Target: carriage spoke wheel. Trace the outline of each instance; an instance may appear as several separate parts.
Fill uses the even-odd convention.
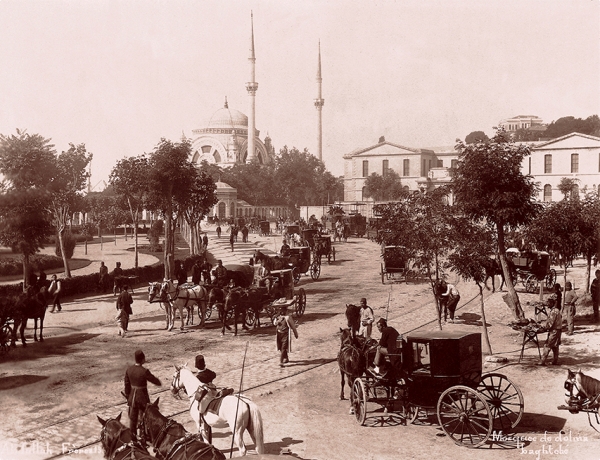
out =
[[[523,416],[524,408],[524,401],[523,396],[520,390],[512,381],[502,374],[494,373],[483,374],[480,384],[477,389],[489,405],[492,415],[494,428],[498,431],[506,431],[517,426]]]
[[[1,338],[0,345],[1,351],[6,352],[10,351],[12,335],[12,327],[8,324],[4,324],[0,330],[0,340]]]
[[[525,282],[525,286],[526,292],[531,293],[535,293],[538,289],[538,282],[537,278],[533,275],[529,275],[526,280]]]
[[[250,308],[246,310],[245,318],[245,322],[246,326],[250,327],[254,327],[257,320],[255,312],[253,309]]]
[[[316,261],[312,263],[310,267],[310,273],[311,277],[313,280],[317,280],[319,278],[320,274],[320,266],[318,262]]]
[[[293,280],[295,285],[297,285],[299,283],[301,275],[299,269],[296,267],[295,266],[292,270]]]
[[[556,272],[554,269],[550,269],[548,273],[545,278],[545,285],[547,288],[551,288],[554,286],[557,277]]]
[[[296,316],[300,317],[304,314],[306,306],[306,294],[304,289],[302,288],[301,287],[296,295],[296,299],[295,312]]]
[[[492,413],[484,397],[470,387],[459,385],[450,388],[443,392],[438,401],[437,412],[439,424],[447,435],[458,445],[475,448],[482,445],[486,442],[491,434],[493,427]]]
[[[359,425],[364,425],[366,419],[367,401],[367,390],[365,384],[361,378],[355,378],[352,388],[352,395],[351,402],[354,413],[356,420]]]

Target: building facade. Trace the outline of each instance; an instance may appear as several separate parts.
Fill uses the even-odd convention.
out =
[[[545,130],[546,126],[541,118],[531,115],[519,115],[514,117],[501,120],[498,126],[503,128],[509,132],[516,131],[520,129],[535,130]]]

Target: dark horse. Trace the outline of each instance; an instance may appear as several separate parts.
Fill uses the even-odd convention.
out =
[[[485,287],[489,290],[487,282],[490,277],[492,280],[492,292],[495,292],[495,277],[500,276],[502,281],[499,289],[501,292],[505,282],[504,274],[500,264],[497,260],[492,258],[488,258],[484,266],[485,272],[485,278],[484,283]]]
[[[346,304],[346,309],[345,313],[348,327],[351,331],[353,337],[355,337],[358,332],[360,328],[360,307],[355,305],[350,304]]]
[[[262,261],[265,268],[269,270],[279,270],[283,269],[288,268],[289,264],[288,258],[284,258],[277,256],[272,257],[265,254],[260,251],[261,250],[256,250],[254,254],[254,263],[258,263]]]
[[[97,417],[103,427],[101,433],[100,440],[104,453],[104,457],[111,460],[121,460],[125,459],[132,460],[148,460],[155,459],[148,452],[146,448],[139,442],[130,429],[120,422],[121,413],[114,419],[104,420],[98,416]]]
[[[234,326],[234,335],[237,335],[237,326],[238,320],[241,316],[242,329],[247,330],[246,320],[247,310],[252,309],[259,328],[260,324],[259,317],[261,306],[261,295],[258,289],[245,289],[237,287],[229,290],[226,294],[224,304],[222,304],[222,310],[218,311],[223,323],[222,332],[223,336],[226,328],[231,331],[230,327],[227,323],[228,318],[233,314]]]
[[[344,390],[345,378],[348,377],[348,385],[351,389],[355,379],[363,375],[368,365],[373,361],[376,342],[372,339],[367,341],[362,337],[355,337],[352,333],[350,329],[340,329],[341,337],[341,346],[338,355],[338,362],[341,378],[341,383],[340,400],[345,400]]]
[[[18,299],[14,309],[14,325],[11,342],[12,347],[16,347],[16,339],[17,329],[20,329],[20,335],[23,346],[26,346],[26,341],[24,335],[25,328],[29,319],[34,319],[34,341],[38,341],[37,334],[37,324],[39,318],[40,324],[40,331],[39,340],[43,342],[43,324],[48,304],[49,295],[45,286],[38,291],[34,287],[30,286]]]
[[[190,433],[179,423],[166,417],[160,413],[158,408],[159,398],[157,398],[155,402],[147,405],[141,420],[141,428],[144,440],[152,445],[156,457],[162,460],[225,460],[226,458],[222,452],[210,444],[203,442],[200,434],[195,435]]]

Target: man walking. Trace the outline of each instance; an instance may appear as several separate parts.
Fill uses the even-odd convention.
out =
[[[374,314],[372,308],[369,306],[367,304],[366,298],[362,298],[360,302],[360,321],[361,321],[359,330],[357,334],[366,338],[367,340],[371,338],[372,330],[372,325],[374,321]]]
[[[61,281],[57,277],[54,273],[51,278],[51,283],[48,291],[53,297],[53,304],[50,313],[54,313],[56,308],[57,313],[62,310],[60,299],[62,287]]]
[[[595,271],[595,278],[592,282],[591,287],[591,293],[593,305],[593,316],[594,314],[593,320],[595,323],[599,322],[599,314],[600,292],[600,269]]]
[[[292,331],[296,339],[298,339],[298,334],[294,320],[287,315],[287,306],[282,304],[279,315],[274,318],[273,322],[276,327],[277,331],[276,341],[277,345],[277,349],[280,353],[280,366],[282,367],[289,362],[288,353],[290,349],[290,331]]]

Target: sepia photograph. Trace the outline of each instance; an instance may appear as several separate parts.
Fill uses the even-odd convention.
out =
[[[456,459],[597,460],[600,456],[600,130],[600,2],[596,0],[195,0],[0,0],[0,460],[101,459],[218,460],[228,458],[328,460]]]

